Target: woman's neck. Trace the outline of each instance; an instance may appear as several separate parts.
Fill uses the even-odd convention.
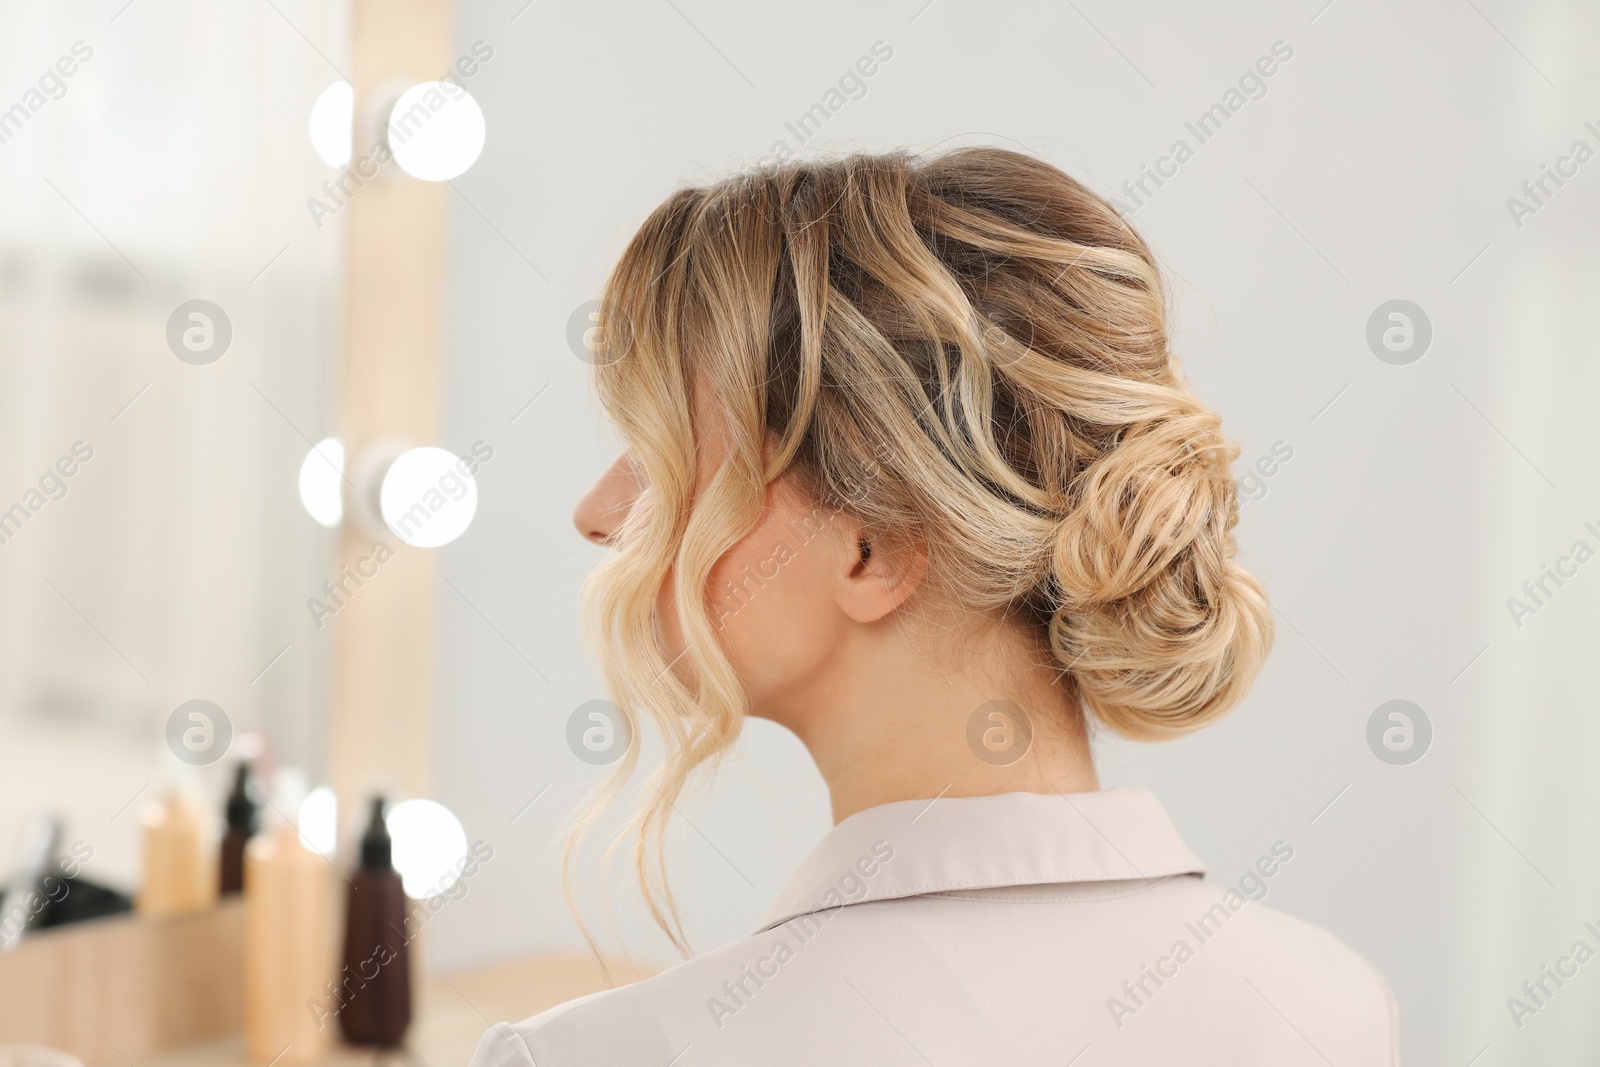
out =
[[[1011,792],[1064,793],[1099,790],[1083,718],[1046,654],[1013,625],[989,621],[942,642],[942,648],[961,647],[961,655],[935,655],[895,618],[861,628],[792,714],[781,717],[806,745],[828,785],[835,824],[860,810],[900,800],[989,795]]]

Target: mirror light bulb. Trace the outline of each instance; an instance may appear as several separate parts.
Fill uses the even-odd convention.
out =
[[[301,805],[298,815],[298,827],[302,843],[308,848],[327,856],[333,856],[337,846],[337,798],[329,786],[320,786],[310,791]]]
[[[483,112],[473,97],[464,88],[444,82],[426,82],[411,87],[400,96],[389,114],[387,140],[396,161],[409,175],[427,181],[447,181],[465,172],[477,159],[485,144],[486,126]]]
[[[343,517],[343,501],[342,486],[345,458],[343,443],[337,437],[329,437],[317,443],[307,454],[300,467],[298,479],[299,493],[303,505],[312,518],[324,527],[333,528],[339,525]]]
[[[321,92],[312,106],[310,114],[310,136],[314,151],[330,167],[342,167],[349,163],[352,155],[354,104],[354,94],[352,84],[341,81],[330,85]]]
[[[395,459],[383,476],[379,494],[379,507],[384,523],[395,536],[415,547],[437,547],[454,541],[468,528],[476,512],[478,492],[473,474],[464,459],[444,449],[430,446],[411,449]]]
[[[468,856],[468,840],[462,824],[448,808],[433,800],[417,799],[402,802],[391,808],[384,819],[392,842],[392,863],[401,877],[405,895],[416,900],[427,899],[449,891],[460,881]]]

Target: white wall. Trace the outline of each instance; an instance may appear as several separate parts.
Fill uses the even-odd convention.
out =
[[[437,767],[440,797],[497,850],[466,899],[439,916],[433,959],[441,967],[579,942],[560,895],[555,859],[560,819],[598,775],[567,752],[564,722],[577,703],[603,694],[576,627],[576,590],[596,558],[568,523],[575,496],[615,453],[566,338],[569,314],[591,296],[633,227],[674,187],[762,157],[876,40],[895,54],[806,150],[996,143],[1032,150],[1111,195],[1169,148],[1277,40],[1294,54],[1135,216],[1172,271],[1178,348],[1200,393],[1220,409],[1248,464],[1283,440],[1294,452],[1242,514],[1243,551],[1280,610],[1278,647],[1244,708],[1210,732],[1171,746],[1101,745],[1105,781],[1153,787],[1218,880],[1231,880],[1280,837],[1296,847],[1268,902],[1327,927],[1383,968],[1399,997],[1407,1062],[1571,1062],[1600,1053],[1600,963],[1590,964],[1519,1030],[1505,1004],[1522,984],[1600,922],[1594,644],[1600,562],[1585,567],[1518,628],[1505,602],[1580,537],[1600,550],[1593,419],[1600,162],[1590,162],[1519,228],[1505,201],[1580,138],[1600,151],[1596,9],[1580,4],[1311,2],[1188,5],[953,0],[755,5],[716,0],[462,4],[457,51],[482,38],[496,51],[470,85],[488,113],[489,145],[479,165],[455,183],[445,444],[493,443],[478,524],[444,553]],[[746,934],[789,871],[827,827],[825,793],[796,742],[756,722],[737,766],[680,835],[680,885],[700,948]],[[1431,751],[1410,767],[1380,763],[1364,740],[1369,714],[1393,697],[1421,704],[1435,727]],[[1419,303],[1435,328],[1431,350],[1409,367],[1380,363],[1364,341],[1368,314],[1394,297]],[[664,954],[628,896],[618,897],[623,931],[644,956]]]

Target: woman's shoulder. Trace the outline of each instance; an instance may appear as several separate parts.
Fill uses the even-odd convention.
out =
[[[1257,1004],[1326,1034],[1340,1033],[1352,1046],[1352,1062],[1397,1062],[1397,1005],[1388,983],[1373,964],[1329,930],[1286,913],[1264,902],[1269,894],[1252,897],[1231,886],[1219,886],[1194,879],[1176,879],[1171,889],[1183,900],[1177,907],[1186,916],[1181,933],[1182,944],[1208,960],[1209,986],[1223,996],[1231,989],[1234,998]]]
[[[732,994],[742,1005],[757,988],[751,966],[759,967],[771,937],[757,934],[682,962],[658,974],[630,984],[576,998],[521,1021],[496,1023],[482,1037],[469,1067],[561,1067],[573,1063],[672,1062],[697,1040],[724,1024],[726,1016],[738,1011],[723,984],[733,985]],[[748,995],[741,997],[734,982],[741,980]]]

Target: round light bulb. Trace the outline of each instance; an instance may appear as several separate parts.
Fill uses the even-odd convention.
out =
[[[405,894],[414,899],[426,899],[449,891],[459,882],[468,856],[468,840],[462,824],[448,808],[433,800],[417,799],[398,803],[386,814],[385,823],[392,841],[392,863],[401,877]]]
[[[339,525],[343,517],[343,501],[342,486],[345,458],[344,447],[337,437],[329,437],[317,443],[305,457],[300,467],[298,481],[301,501],[312,518],[324,527],[333,528]]]
[[[354,92],[351,83],[340,81],[330,85],[321,92],[312,106],[310,114],[310,136],[314,150],[325,163],[333,167],[342,167],[349,163],[352,154],[354,103]]]
[[[298,816],[298,827],[302,843],[308,848],[327,856],[333,856],[337,846],[337,798],[329,786],[320,786],[310,791],[301,805]]]
[[[394,535],[407,544],[417,547],[437,547],[453,541],[468,528],[476,512],[478,492],[475,480],[465,460],[447,450],[435,447],[419,447],[405,452],[395,459],[384,474],[379,493],[379,507],[384,523]]]
[[[426,82],[410,87],[400,96],[390,111],[387,140],[396,161],[408,174],[425,181],[447,181],[465,172],[477,159],[483,149],[486,133],[485,117],[480,107],[467,90],[445,82]]]

